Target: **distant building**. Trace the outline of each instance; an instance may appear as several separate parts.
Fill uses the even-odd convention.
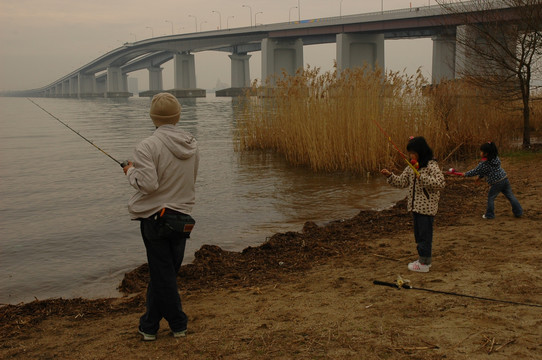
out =
[[[139,92],[138,85],[138,79],[134,77],[128,77],[128,92],[132,93],[134,97],[135,96],[138,96]]]
[[[220,90],[231,87],[230,86],[230,85],[221,81],[220,78],[218,78],[216,84],[214,91],[215,90]]]

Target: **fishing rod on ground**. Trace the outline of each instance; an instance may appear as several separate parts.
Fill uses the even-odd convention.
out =
[[[445,291],[436,290],[418,287],[414,287],[410,285],[410,281],[400,277],[393,283],[376,280],[373,281],[373,284],[376,285],[386,286],[398,289],[407,289],[416,290],[455,296],[471,298],[481,300],[512,304],[517,305],[521,305],[534,307],[538,307],[542,308],[542,305],[538,304],[518,302],[476,296],[458,293]]]
[[[76,134],[107,156],[118,164],[123,168],[128,165],[128,160],[121,162],[109,154],[101,148],[75,130],[67,124],[35,102],[29,98],[26,99],[32,102],[32,103],[58,121],[63,125]]]
[[[412,169],[416,175],[416,177],[420,175],[417,169],[416,168],[410,161],[403,152],[400,151],[400,150],[395,144],[387,133],[380,125],[376,120],[372,119],[373,121],[381,132],[385,135],[389,142],[401,156],[405,161]]]

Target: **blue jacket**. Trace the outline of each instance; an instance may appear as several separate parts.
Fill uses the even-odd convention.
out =
[[[481,178],[485,178],[488,184],[492,185],[508,176],[501,166],[501,162],[498,156],[491,160],[482,160],[475,169],[468,171],[464,174],[465,177],[469,177],[478,176]]]

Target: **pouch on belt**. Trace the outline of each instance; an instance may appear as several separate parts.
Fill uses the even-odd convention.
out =
[[[192,230],[195,225],[195,221],[190,215],[179,213],[163,213],[160,217],[160,221],[168,228],[173,231],[178,233],[182,233],[184,238],[189,238]]]

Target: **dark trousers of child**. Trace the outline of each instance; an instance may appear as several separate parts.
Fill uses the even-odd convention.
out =
[[[146,249],[150,275],[150,280],[148,284],[146,300],[146,312],[140,319],[140,330],[149,334],[156,334],[159,328],[160,319],[165,318],[168,322],[172,332],[179,332],[187,329],[187,317],[183,310],[177,284],[177,275],[183,260],[186,242],[186,238],[181,237],[178,233],[172,231],[158,221],[150,218],[141,220],[141,232]]]
[[[488,193],[488,198],[487,207],[485,215],[486,219],[491,219],[495,218],[494,207],[494,202],[499,193],[503,193],[504,195],[509,201],[512,207],[513,214],[517,217],[521,217],[523,213],[523,210],[519,202],[513,194],[509,180],[505,178],[492,185],[491,186]]]
[[[417,250],[419,257],[419,263],[426,265],[431,265],[432,250],[433,228],[434,216],[420,214],[413,211],[414,233],[415,239],[417,246]]]

